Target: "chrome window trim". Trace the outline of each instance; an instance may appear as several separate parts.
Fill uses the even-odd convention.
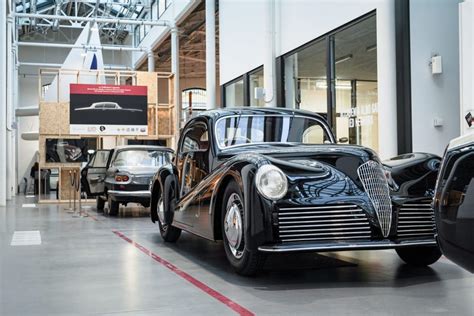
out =
[[[219,149],[222,150],[239,147],[251,145],[266,144],[272,144],[293,143],[291,142],[263,142],[244,144],[240,144],[229,146],[221,147],[217,137],[218,133],[217,128],[219,122],[224,119],[240,117],[256,117],[260,116],[265,117],[282,117],[303,118],[313,120],[319,123],[325,131],[328,137],[331,141],[331,144],[336,144],[334,137],[329,127],[325,121],[311,116],[299,115],[272,114],[246,114],[238,115],[232,114],[234,115],[226,115],[218,118],[214,125],[214,133],[213,137]],[[295,143],[298,144],[305,144],[303,143]],[[322,144],[317,145],[324,145],[324,143],[320,143]]]

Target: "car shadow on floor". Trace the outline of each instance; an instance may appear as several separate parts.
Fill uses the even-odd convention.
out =
[[[463,277],[462,270],[451,264],[442,262],[436,264],[436,269],[429,267],[414,267],[405,264],[394,255],[390,253],[379,252],[380,256],[388,256],[382,262],[373,255],[369,257],[354,255],[353,251],[350,257],[343,252],[331,253],[308,253],[274,254],[269,255],[262,271],[255,277],[243,277],[236,274],[232,269],[227,261],[223,247],[222,242],[211,242],[189,234],[184,233],[176,243],[164,243],[158,233],[150,233],[149,238],[151,242],[170,249],[225,281],[239,286],[255,288],[267,291],[276,291],[296,289],[335,288],[356,288],[381,287],[398,288],[450,279],[458,279]]]

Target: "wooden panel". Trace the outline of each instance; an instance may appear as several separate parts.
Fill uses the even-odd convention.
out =
[[[59,196],[60,200],[69,200],[71,196],[73,199],[74,197],[74,188],[71,187],[70,171],[72,172],[76,171],[77,175],[81,174],[80,173],[80,169],[76,167],[64,167],[60,169],[60,179],[59,183],[60,189]],[[79,197],[79,193],[77,193],[76,197],[78,198]],[[77,179],[80,179],[79,175]]]
[[[69,103],[61,102],[63,103],[58,103],[40,102],[39,120],[40,124],[39,133],[43,135],[45,134],[60,135],[69,135]]]
[[[137,72],[137,85],[142,86],[147,86],[148,88],[148,104],[156,104],[157,102],[157,90],[158,92],[157,74],[154,72]]]

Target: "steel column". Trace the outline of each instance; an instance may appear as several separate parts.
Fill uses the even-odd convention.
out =
[[[216,108],[216,45],[215,41],[216,37],[215,30],[215,0],[206,0],[205,6],[206,22],[206,36],[205,34],[206,42],[206,87],[207,109],[212,109]]]

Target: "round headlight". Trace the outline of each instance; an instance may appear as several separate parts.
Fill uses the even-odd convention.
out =
[[[267,199],[276,200],[283,198],[287,194],[288,184],[287,179],[285,175],[278,167],[271,165],[262,165],[258,170],[256,174],[256,185],[259,192],[261,194]]]

